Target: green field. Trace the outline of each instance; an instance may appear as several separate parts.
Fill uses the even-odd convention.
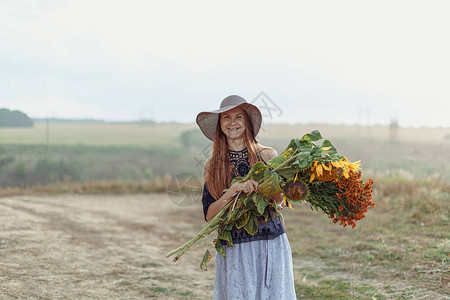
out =
[[[47,131],[48,133],[48,140],[51,145],[57,145],[64,144],[75,145],[82,144],[86,145],[109,146],[113,145],[118,146],[147,146],[166,145],[177,141],[180,134],[184,131],[194,128],[195,125],[170,124],[134,123],[112,123],[92,122],[80,123],[76,122],[72,123],[68,122],[50,122],[47,127],[46,122],[36,122],[33,128],[0,128],[0,144],[47,144]]]
[[[164,124],[139,122],[133,123],[73,122],[50,122],[48,126],[48,135],[50,144],[82,144],[107,146],[112,145],[143,146],[165,145],[170,143],[177,142],[182,132],[195,129],[201,135],[200,131],[196,124]],[[269,141],[287,142],[292,138],[297,137],[316,129],[320,130],[323,136],[332,139],[344,139],[348,138],[383,141],[394,140],[400,142],[413,142],[434,145],[441,145],[445,143],[450,144],[450,128],[400,128],[393,130],[386,126],[365,127],[337,125],[287,125],[265,124],[258,135],[262,142]],[[47,144],[47,126],[45,122],[36,122],[33,128],[0,128],[0,144]],[[209,141],[204,137],[205,142]]]
[[[112,123],[93,122],[89,123],[50,122],[48,126],[42,122],[37,122],[33,128],[0,128],[0,186],[27,186],[53,184],[60,182],[91,182],[108,180],[131,181],[143,181],[172,176],[181,173],[189,173],[201,178],[203,174],[202,164],[208,156],[208,148],[212,143],[205,138],[195,124]],[[387,127],[369,127],[318,125],[272,125],[263,125],[259,137],[259,142],[265,145],[271,146],[281,152],[292,138],[299,137],[316,129],[320,130],[323,137],[331,140],[340,152],[348,156],[351,161],[361,160],[365,176],[414,179],[435,178],[450,179],[450,129],[440,128],[399,128],[393,131]]]

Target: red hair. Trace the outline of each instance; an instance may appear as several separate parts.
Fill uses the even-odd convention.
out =
[[[227,138],[223,132],[220,125],[220,114],[219,116],[214,137],[212,153],[210,158],[209,167],[205,174],[205,180],[207,183],[207,187],[212,196],[217,200],[223,195],[225,189],[229,188],[232,179],[232,177],[229,159],[229,152]],[[248,150],[249,163],[251,168],[258,160],[257,153],[258,149],[262,149],[254,136],[253,126],[247,113],[243,109],[244,113],[245,124],[244,139],[244,143]]]

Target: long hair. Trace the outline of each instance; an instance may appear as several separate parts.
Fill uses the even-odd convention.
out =
[[[229,154],[227,138],[223,132],[220,125],[220,114],[219,116],[214,137],[212,153],[210,160],[209,168],[206,173],[205,181],[207,182],[207,187],[212,196],[217,200],[223,195],[225,189],[229,188],[232,178],[232,177],[229,159]],[[257,154],[258,148],[262,148],[258,143],[254,135],[253,127],[249,116],[244,109],[244,113],[245,123],[244,142],[248,150],[249,162],[251,168],[258,160]]]

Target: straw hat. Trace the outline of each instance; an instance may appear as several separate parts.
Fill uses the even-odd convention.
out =
[[[248,115],[253,126],[253,136],[256,137],[260,129],[262,121],[262,116],[260,110],[254,105],[249,103],[243,98],[237,95],[231,95],[222,100],[221,104],[219,109],[211,111],[200,112],[196,117],[196,121],[198,125],[203,133],[208,139],[213,140],[220,113],[230,110],[236,107],[239,107],[245,111]]]

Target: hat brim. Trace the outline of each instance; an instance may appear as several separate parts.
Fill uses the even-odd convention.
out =
[[[254,105],[249,103],[241,103],[237,105],[226,106],[216,110],[211,111],[207,111],[199,113],[196,118],[196,122],[205,136],[209,139],[213,141],[215,133],[216,127],[218,123],[219,114],[232,109],[236,107],[239,107],[246,111],[252,123],[253,127],[253,132],[255,138],[261,129],[262,117],[260,110]]]

